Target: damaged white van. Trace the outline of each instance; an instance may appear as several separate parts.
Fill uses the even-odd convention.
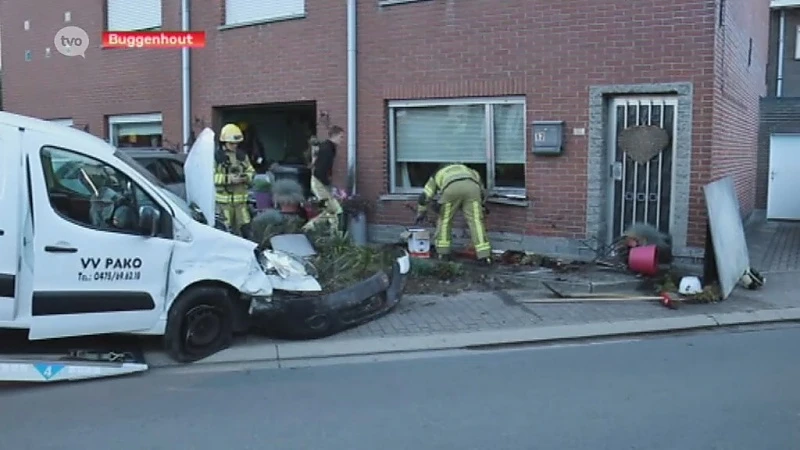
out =
[[[201,359],[230,345],[234,333],[248,330],[254,304],[271,304],[276,291],[289,292],[300,298],[319,295],[320,285],[313,276],[301,272],[288,276],[270,269],[270,261],[278,252],[256,252],[256,244],[209,226],[206,217],[214,219],[213,155],[214,133],[207,129],[197,139],[186,164],[187,198],[197,209],[160,186],[150,173],[108,143],[85,132],[36,119],[0,112],[0,219],[0,329],[27,329],[29,341],[113,333],[163,335],[167,352],[174,359],[185,363]],[[407,260],[402,271],[407,273]]]

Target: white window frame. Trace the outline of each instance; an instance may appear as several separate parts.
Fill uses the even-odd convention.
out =
[[[160,29],[163,25],[163,0],[105,0],[106,27],[107,31],[139,31]],[[114,19],[114,11],[124,16],[124,19]],[[154,3],[150,6],[156,11],[148,11],[148,6],[146,3]],[[147,11],[148,13],[146,17],[140,18],[142,11]],[[132,25],[128,24],[120,27],[119,23],[132,23]],[[133,18],[138,18],[138,20],[133,20]]]
[[[306,0],[293,0],[303,4],[294,10],[280,13],[270,12],[270,4],[274,4],[274,0],[264,0],[260,1],[250,0],[225,0],[225,25],[222,27],[235,27],[302,18],[306,17],[307,11]]]
[[[119,125],[130,124],[157,123],[162,126],[162,140],[163,138],[163,117],[161,113],[153,113],[151,114],[137,114],[110,116],[108,117],[109,133],[109,141],[113,146],[117,147],[119,143],[118,140],[118,133]]]
[[[423,188],[405,188],[397,186],[396,135],[395,114],[397,109],[471,105],[485,105],[485,124],[487,132],[486,152],[487,178],[485,182],[488,190],[493,194],[500,195],[525,196],[526,188],[495,187],[495,166],[494,105],[523,105],[523,151],[525,155],[525,169],[527,173],[527,149],[528,144],[526,99],[523,95],[513,97],[488,97],[441,99],[433,99],[398,101],[390,101],[388,105],[389,159],[389,176],[389,194],[417,194],[423,191]]]
[[[794,59],[796,60],[800,60],[800,26],[799,24],[796,28],[795,45]]]
[[[74,126],[74,122],[72,118],[58,118],[56,119],[48,119],[49,122],[60,125],[69,127],[73,127]]]

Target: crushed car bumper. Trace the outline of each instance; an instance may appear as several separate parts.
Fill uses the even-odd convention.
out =
[[[293,292],[275,290],[270,301],[266,302],[251,310],[250,318],[252,326],[256,331],[276,337],[288,339],[314,339],[328,336],[371,321],[388,313],[401,301],[410,268],[410,259],[405,251],[403,256],[396,258],[390,274],[383,271],[377,272],[366,280],[336,292],[328,294]]]

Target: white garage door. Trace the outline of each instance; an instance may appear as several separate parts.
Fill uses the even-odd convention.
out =
[[[767,219],[800,220],[800,135],[772,135],[770,142],[770,153],[768,187]]]

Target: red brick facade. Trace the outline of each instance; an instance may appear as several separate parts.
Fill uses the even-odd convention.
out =
[[[527,120],[564,120],[568,129],[589,127],[589,86],[687,82],[693,84],[692,182],[688,245],[701,246],[705,224],[701,184],[725,175],[734,175],[745,214],[753,208],[759,96],[764,94],[769,0],[725,0],[723,27],[719,26],[720,0],[640,1],[634,6],[624,0],[583,0],[546,2],[479,0],[427,0],[382,7],[377,0],[359,0],[358,191],[376,197],[388,191],[386,101],[400,99],[518,95],[527,97]],[[103,0],[64,0],[55,5],[39,0],[21,2],[1,0],[4,104],[7,110],[45,118],[73,117],[77,124],[88,124],[92,133],[105,135],[105,115],[162,112],[166,139],[176,143],[181,139],[180,58],[178,50],[102,50],[93,45],[84,59],[42,55],[63,23],[64,11],[71,11],[73,24],[84,28],[98,40],[104,21]],[[210,123],[213,106],[311,100],[337,124],[346,124],[346,13],[344,0],[307,1],[307,18],[219,31],[224,1],[193,2],[192,29],[208,32],[208,48],[192,52],[193,115]],[[567,133],[565,155],[556,159],[527,155],[527,191],[532,207],[492,205],[489,230],[531,235],[582,238],[586,235],[588,138]],[[384,201],[376,223],[409,223],[410,214],[401,201]],[[163,29],[179,28],[179,0],[164,0]],[[345,162],[341,156],[337,173],[344,182]],[[33,61],[24,61],[25,50],[33,50]],[[22,31],[23,20],[31,20],[31,30]],[[753,41],[752,62],[747,63],[751,37]]]

